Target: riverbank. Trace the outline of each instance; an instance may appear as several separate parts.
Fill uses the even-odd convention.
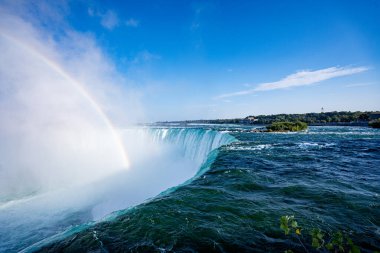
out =
[[[277,122],[295,122],[299,121],[307,123],[310,126],[368,126],[369,122],[376,120],[380,118],[380,112],[376,111],[363,112],[359,111],[353,112],[342,111],[338,112],[334,111],[334,112],[311,113],[299,114],[286,114],[264,115],[251,115],[244,118],[220,119],[212,119],[190,120],[174,121],[159,122],[157,123],[193,124],[232,124],[255,125],[268,125]]]

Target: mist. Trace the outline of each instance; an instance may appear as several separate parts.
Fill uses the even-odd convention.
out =
[[[146,130],[133,127],[135,123],[144,121],[144,109],[139,98],[140,93],[136,84],[118,72],[112,62],[99,47],[91,35],[81,34],[67,29],[64,37],[56,39],[46,31],[18,16],[0,8],[0,48],[2,55],[0,66],[0,235],[5,240],[0,246],[0,250],[17,246],[19,250],[75,225],[102,219],[114,211],[124,209],[143,202],[169,188],[180,184],[193,176],[201,164],[183,156],[178,146],[158,142],[153,140]]]
[[[113,125],[132,124],[142,113],[134,91],[125,86],[121,75],[116,73],[113,66],[90,38],[68,31],[68,37],[64,38],[61,46],[20,18],[2,12],[0,23],[0,48],[3,53],[0,65],[0,115],[1,119],[0,132],[0,159],[0,199],[26,194],[30,192],[48,190],[59,187],[92,182],[117,171],[128,169],[129,163]]]

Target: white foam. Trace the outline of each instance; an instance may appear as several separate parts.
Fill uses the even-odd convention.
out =
[[[228,146],[227,149],[230,150],[235,150],[250,151],[254,151],[258,150],[269,149],[273,147],[271,144],[259,144],[261,145],[249,146],[240,146],[236,145]]]
[[[300,142],[302,143],[297,143],[297,145],[298,147],[303,149],[312,148],[324,148],[336,145],[335,143],[323,143],[307,142]]]

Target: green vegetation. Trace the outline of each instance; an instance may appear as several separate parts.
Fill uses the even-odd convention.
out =
[[[303,122],[298,121],[296,122],[275,122],[270,125],[269,125],[266,127],[269,133],[270,132],[286,132],[290,131],[292,132],[306,130],[308,126],[307,125],[307,124]]]
[[[306,247],[304,243],[305,238],[310,240],[311,247],[320,252],[340,252],[359,253],[361,252],[359,247],[353,243],[352,239],[348,235],[344,234],[340,231],[334,233],[330,236],[326,234],[318,228],[313,228],[309,233],[308,237],[304,237],[302,233],[302,228],[298,224],[294,216],[282,216],[280,219],[280,228],[284,231],[285,235],[291,235],[295,237],[299,242],[306,252],[309,252]],[[289,253],[294,252],[291,250],[287,250],[284,252]]]
[[[244,118],[224,119],[202,120],[175,121],[170,123],[194,123],[223,124],[251,124],[266,125],[271,124],[275,122],[295,122],[299,121],[307,123],[309,125],[322,125],[326,124],[335,125],[345,125],[349,124],[366,126],[369,122],[373,122],[380,118],[380,112],[362,112],[358,111],[354,112],[346,111],[337,112],[336,110],[332,112],[317,113],[295,114],[286,114],[266,115],[248,116]],[[168,123],[170,122],[158,122],[161,123]]]
[[[317,113],[295,114],[288,114],[266,115],[262,115],[254,116],[255,120],[254,124],[270,124],[274,122],[281,121],[286,121],[293,122],[300,121],[304,122],[308,124],[314,124],[337,123],[363,122],[367,122],[377,113],[369,112],[345,112],[347,111],[338,112],[333,112]]]
[[[374,120],[369,122],[369,126],[373,127],[374,128],[380,128],[380,119],[376,119],[378,120]]]

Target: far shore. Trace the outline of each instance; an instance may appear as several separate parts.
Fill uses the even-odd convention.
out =
[[[212,119],[190,120],[172,121],[156,122],[159,124],[233,124],[257,126],[269,125],[275,122],[295,122],[299,121],[305,123],[309,126],[356,126],[365,127],[377,125],[380,120],[380,111],[367,111],[363,112],[359,111],[354,112],[346,111],[334,112],[309,113],[301,114],[284,114],[266,115],[248,116],[244,118],[220,119]]]

